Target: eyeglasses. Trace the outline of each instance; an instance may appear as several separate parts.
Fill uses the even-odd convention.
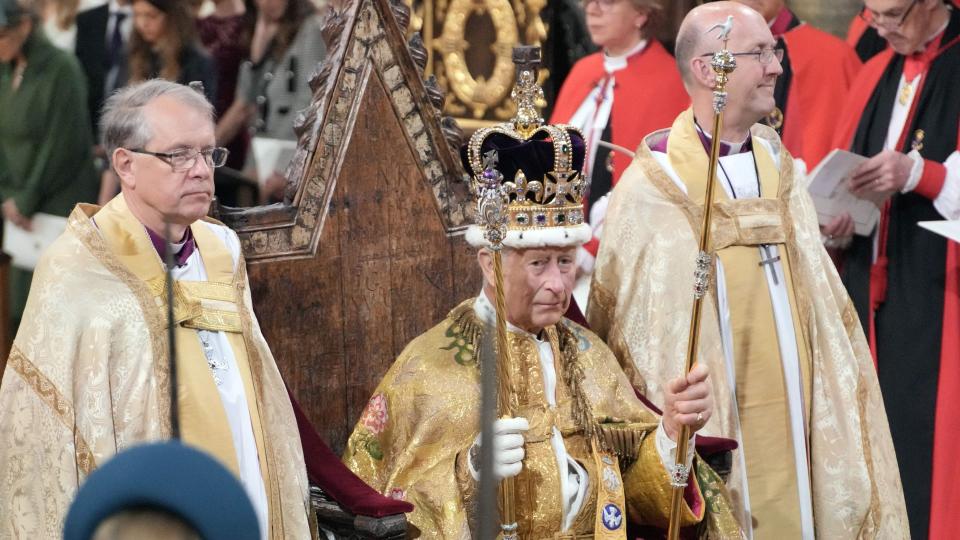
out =
[[[732,56],[737,57],[755,57],[758,62],[763,65],[769,65],[775,57],[778,62],[782,62],[784,57],[784,48],[765,48],[758,51],[748,52],[731,53]],[[714,52],[701,55],[701,57],[710,57],[714,56]]]
[[[902,14],[894,10],[893,12],[881,13],[876,12],[863,7],[858,15],[861,19],[869,25],[875,28],[881,28],[891,30],[896,29],[902,26],[912,11],[918,0],[913,0],[908,7],[904,10]]]
[[[621,0],[580,0],[581,5],[584,11],[586,11],[591,3],[596,2],[601,11],[607,11]]]
[[[183,172],[189,170],[196,165],[198,156],[202,155],[207,166],[213,168],[217,168],[224,165],[229,154],[229,150],[222,147],[215,147],[202,150],[185,149],[170,153],[158,152],[153,152],[140,148],[132,148],[126,149],[132,152],[154,156],[168,163],[172,168],[174,172]]]

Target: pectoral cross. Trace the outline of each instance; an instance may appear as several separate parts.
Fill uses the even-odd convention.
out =
[[[772,256],[769,245],[761,245],[760,248],[763,254],[759,265],[762,269],[766,265],[768,265],[772,274],[774,285],[779,285],[777,274],[774,264],[782,259],[778,256]]]
[[[223,382],[219,372],[227,370],[228,366],[223,360],[218,358],[211,342],[213,336],[207,331],[201,329],[198,333],[206,360],[211,371],[216,386],[221,386]]]

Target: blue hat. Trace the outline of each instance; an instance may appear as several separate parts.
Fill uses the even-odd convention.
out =
[[[154,509],[168,513],[181,519],[197,531],[203,540],[260,540],[260,532],[255,511],[244,489],[235,476],[213,458],[198,450],[178,442],[165,442],[134,447],[117,454],[91,474],[79,490],[65,521],[64,540],[89,540],[102,522],[115,514],[128,509]]]

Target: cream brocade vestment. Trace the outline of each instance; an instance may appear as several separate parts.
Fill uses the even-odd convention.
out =
[[[27,307],[0,386],[0,498],[0,538],[59,538],[68,507],[79,485],[98,466],[120,450],[141,443],[170,438],[167,332],[163,266],[143,226],[131,215],[121,194],[103,208],[80,204],[70,215],[66,232],[48,249],[36,270]],[[295,417],[277,367],[255,319],[242,255],[232,254],[217,234],[235,234],[212,220],[191,226],[209,281],[176,283],[174,309],[176,319],[181,430],[183,441],[209,452],[237,475],[238,466],[229,424],[197,334],[197,328],[226,333],[243,381],[269,509],[269,538],[311,538],[306,472]]]
[[[794,175],[794,162],[771,129],[757,125],[751,130],[761,197],[730,199],[719,186],[712,235],[718,259],[715,283],[706,299],[700,333],[700,359],[709,365],[717,409],[703,433],[736,439],[741,443],[728,484],[743,523],[749,523],[748,507],[757,523],[756,538],[786,533],[785,538],[801,537],[797,470],[806,475],[816,538],[900,538],[908,535],[900,478],[873,364],[854,309],[820,241],[816,214],[800,174]],[[695,130],[691,110],[679,116],[672,128],[649,135],[614,191],[592,283],[588,319],[593,329],[608,343],[635,384],[654,402],[663,402],[663,384],[680,374],[688,340],[695,266],[708,156]],[[776,248],[778,277],[765,276],[760,246]],[[667,152],[658,156],[650,148],[666,138]],[[803,402],[791,404],[787,394],[790,385],[797,385],[793,399]],[[794,462],[797,455],[808,457],[806,464]],[[798,428],[803,440],[793,441]],[[682,188],[669,175],[682,179]],[[786,292],[776,299],[775,288]]]
[[[573,349],[583,374],[581,388],[590,402],[594,419],[625,426],[638,436],[629,463],[613,458],[612,465],[621,472],[627,519],[646,524],[665,525],[669,511],[670,484],[655,444],[656,417],[642,406],[609,350],[593,334],[566,320],[543,331],[551,344],[556,360],[556,408],[547,405],[536,340],[528,334],[510,333],[512,376],[519,404],[518,416],[527,417],[531,428],[525,435],[523,470],[516,480],[519,532],[522,539],[567,538],[608,538],[595,529],[601,478],[590,442],[574,419],[574,400],[563,352]],[[479,430],[480,391],[477,347],[483,326],[475,314],[472,299],[455,308],[445,320],[410,343],[389,370],[375,392],[349,440],[343,461],[371,486],[386,495],[405,499],[416,507],[407,518],[429,538],[469,538],[474,524],[476,485],[466,463],[468,450]],[[739,532],[723,494],[721,479],[696,459],[697,488],[695,498],[704,502],[694,512],[686,505],[682,514],[685,525],[702,519],[715,538],[727,537],[725,531]],[[560,430],[567,453],[586,469],[589,483],[585,501],[567,536],[560,536],[562,517],[560,473],[551,438],[554,426]]]

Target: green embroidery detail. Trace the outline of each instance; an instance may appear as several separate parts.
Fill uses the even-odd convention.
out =
[[[578,338],[578,351],[583,352],[589,350],[592,346],[587,336],[581,327],[566,320],[563,320],[563,324]]]
[[[383,460],[383,452],[380,445],[378,440],[374,437],[369,437],[366,441],[364,446],[369,455],[374,459],[378,461]]]
[[[476,357],[473,344],[469,342],[458,324],[451,324],[445,332],[445,336],[454,340],[446,347],[441,347],[441,350],[445,350],[449,351],[453,350],[457,351],[454,358],[457,363],[464,366],[476,365]]]

